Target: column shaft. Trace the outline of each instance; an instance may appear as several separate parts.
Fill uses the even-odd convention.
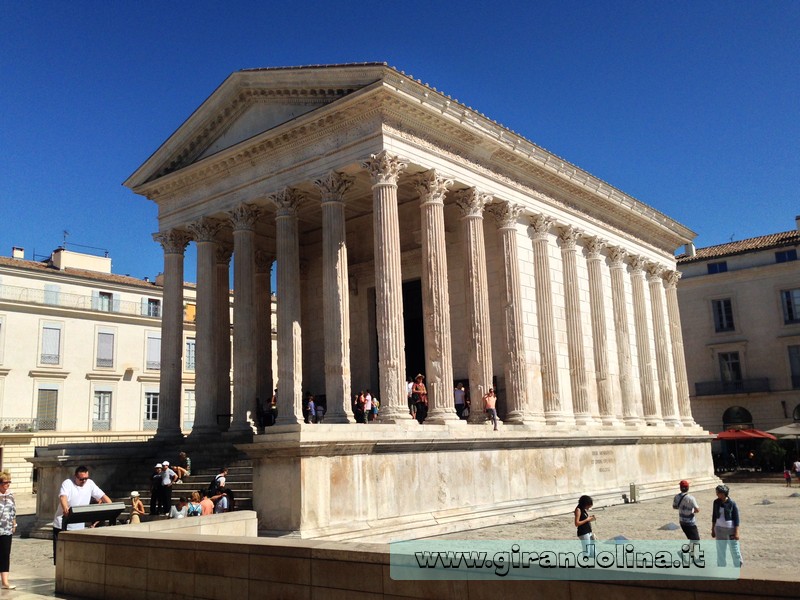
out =
[[[553,222],[551,218],[541,215],[536,215],[531,220],[532,237],[533,241],[534,275],[536,290],[537,316],[541,362],[543,397],[546,424],[557,424],[565,420],[562,412],[559,388],[557,359],[552,302],[551,279],[548,252],[548,244],[549,230]]]
[[[576,244],[580,234],[572,225],[560,228],[559,237],[562,244],[562,265],[564,277],[565,311],[567,330],[568,353],[570,370],[570,380],[574,418],[577,425],[585,425],[592,422],[589,406],[582,326],[579,292],[579,282],[577,273]]]
[[[676,389],[680,419],[684,426],[694,426],[695,422],[692,414],[687,376],[679,307],[676,288],[681,275],[678,271],[667,271],[666,299],[670,331],[671,345],[676,382]]]
[[[272,325],[272,304],[271,277],[273,257],[262,250],[256,250],[256,274],[255,278],[256,298],[256,341],[257,345],[256,390],[258,400],[263,410],[268,411],[273,388]]]
[[[406,374],[401,267],[398,211],[397,206],[397,183],[400,172],[408,165],[384,151],[364,162],[362,166],[369,171],[373,182],[373,213],[375,278],[376,286],[376,323],[378,342],[380,393],[381,406],[378,420],[388,423],[406,420],[407,410]]]
[[[647,268],[648,274],[648,281],[653,317],[653,328],[655,341],[657,370],[662,418],[667,425],[674,426],[681,424],[676,415],[675,400],[673,390],[673,380],[670,365],[670,346],[669,333],[666,327],[664,311],[664,289],[662,275],[664,270],[662,266],[650,263]]]
[[[230,428],[231,402],[231,324],[230,307],[229,264],[232,251],[231,247],[220,244],[217,250],[216,281],[217,339],[218,348],[217,353],[218,384],[216,414],[217,423],[221,431],[226,431]]]
[[[337,423],[353,422],[349,409],[351,390],[349,298],[349,281],[345,217],[343,195],[352,184],[354,179],[332,171],[324,178],[314,183],[322,193],[323,298],[325,369],[325,386],[328,412],[325,416],[326,421]]]
[[[626,425],[636,426],[642,422],[637,409],[637,405],[633,382],[629,324],[624,281],[626,252],[618,247],[611,247],[608,252],[611,264],[612,303],[615,329],[615,337],[618,359],[620,393],[622,398],[623,420]]]
[[[164,275],[161,332],[161,369],[159,387],[158,425],[155,437],[159,439],[181,439],[182,433],[180,421],[182,377],[183,323],[183,291],[184,251],[190,239],[188,235],[177,229],[153,235],[155,240],[161,244],[164,251]]]
[[[656,406],[653,382],[648,328],[645,299],[643,266],[645,261],[643,257],[635,256],[631,258],[634,311],[634,317],[637,345],[640,384],[642,399],[643,416],[647,425],[656,425],[661,423]]]
[[[429,171],[416,180],[420,198],[422,241],[422,295],[426,373],[429,410],[426,422],[435,423],[454,422],[458,420],[453,403],[453,389],[454,385],[452,363],[450,311],[444,218],[444,197],[452,181],[440,176],[434,171]]]
[[[218,390],[217,331],[215,326],[216,308],[216,257],[217,247],[216,236],[222,226],[219,222],[208,218],[204,218],[190,226],[197,245],[197,293],[196,330],[196,362],[195,395],[196,401],[195,418],[191,438],[215,437],[219,435],[216,414],[216,395]]]
[[[594,357],[598,404],[601,420],[604,425],[612,425],[616,422],[609,385],[608,359],[607,358],[608,348],[603,286],[601,269],[602,259],[600,254],[606,243],[595,236],[587,239],[587,246],[588,252],[587,263],[589,278],[590,308],[592,327]]]
[[[297,220],[297,209],[304,196],[292,189],[288,188],[270,197],[276,205],[277,289],[278,293],[277,310],[278,380],[278,425],[298,424],[302,422],[302,349],[299,240]]]

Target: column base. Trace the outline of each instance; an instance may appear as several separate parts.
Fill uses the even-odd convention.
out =
[[[448,424],[451,422],[460,421],[460,420],[454,410],[440,409],[435,409],[426,416],[425,423],[440,424]]]
[[[299,425],[304,423],[303,417],[287,416],[279,416],[276,421],[274,426],[295,425]]]
[[[691,418],[683,418],[682,417],[681,422],[683,426],[689,428],[693,428],[698,426],[696,422]]]
[[[574,414],[575,425],[580,427],[583,426],[587,426],[595,424],[595,420],[593,418],[590,414]]]
[[[503,422],[509,425],[514,425],[523,424],[525,420],[525,416],[523,412],[514,410],[507,413],[506,418]]]
[[[253,429],[249,426],[245,428],[236,428],[233,425],[228,431],[223,433],[222,436],[224,440],[236,443],[248,443],[253,441]]]
[[[323,424],[343,424],[356,423],[355,419],[351,416],[343,413],[344,414],[325,414]]]
[[[214,425],[210,425],[206,426],[195,426],[187,437],[187,440],[192,441],[220,440],[222,436],[222,432]]]
[[[163,443],[181,442],[185,438],[182,432],[179,428],[169,429],[163,429],[159,428],[151,439],[156,442]]]
[[[544,416],[545,420],[545,424],[549,426],[558,425],[562,425],[566,424],[567,418],[563,413],[559,412],[548,412],[546,411]]]
[[[663,423],[668,427],[677,428],[675,427],[680,427],[683,425],[682,424],[678,418],[674,417],[668,417],[663,419]]]

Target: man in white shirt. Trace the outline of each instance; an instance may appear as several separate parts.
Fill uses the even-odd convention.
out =
[[[169,514],[172,507],[172,485],[178,478],[176,473],[170,468],[170,464],[167,460],[162,462],[161,483],[161,500],[162,504],[160,510],[161,514]]]
[[[93,498],[99,503],[111,503],[110,499],[89,477],[88,467],[84,466],[78,466],[75,471],[74,477],[64,480],[59,491],[59,502],[53,523],[53,557],[55,565],[58,533],[63,529],[63,517],[69,516],[72,507],[88,506]],[[71,523],[66,526],[66,530],[79,530],[85,528],[85,523]]]

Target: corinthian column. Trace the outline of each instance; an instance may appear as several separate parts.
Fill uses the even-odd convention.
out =
[[[490,323],[485,248],[483,228],[483,208],[493,200],[491,195],[480,192],[474,188],[459,191],[455,200],[461,210],[464,227],[465,266],[468,319],[470,326],[470,336],[466,341],[470,349],[469,356],[469,371],[470,393],[473,403],[479,403],[481,398],[492,386],[492,363]],[[483,423],[485,419],[480,404],[473,404],[468,421],[470,423]]]
[[[302,357],[299,241],[297,219],[297,210],[304,197],[298,191],[287,188],[269,197],[276,207],[277,287],[279,296],[277,306],[278,384],[278,413],[277,426],[302,423]]]
[[[351,393],[348,265],[343,196],[355,179],[339,173],[331,172],[314,183],[322,194],[323,296],[325,368],[325,386],[328,412],[325,419],[335,423],[353,422],[347,409]]]
[[[645,262],[645,258],[640,256],[631,256],[631,271],[633,293],[634,317],[637,345],[640,384],[642,399],[643,415],[647,425],[658,425],[660,421],[656,406],[653,385],[645,295],[644,290],[644,274],[643,269]]]
[[[587,425],[593,421],[590,413],[587,388],[585,360],[583,349],[584,342],[582,330],[579,293],[579,283],[577,273],[576,248],[577,240],[582,234],[572,226],[566,226],[559,229],[559,238],[561,242],[562,264],[564,276],[565,309],[571,387],[574,418],[577,425]]]
[[[218,363],[216,355],[217,345],[217,331],[215,326],[216,308],[216,258],[217,244],[216,237],[224,224],[206,216],[188,226],[197,244],[197,288],[196,339],[196,374],[195,378],[196,400],[195,420],[190,437],[194,439],[218,436],[220,432],[217,424],[216,413],[217,408],[216,397],[218,390]]]
[[[218,385],[216,413],[219,417],[217,423],[221,431],[227,431],[230,426],[231,402],[231,331],[229,271],[229,265],[233,249],[230,245],[218,244],[216,256],[216,297],[217,352]]]
[[[548,254],[548,244],[549,230],[554,220],[539,213],[531,218],[531,236],[533,240],[534,275],[536,290],[537,316],[541,362],[543,397],[545,420],[547,424],[557,424],[564,421],[561,405],[559,388],[552,302],[551,279]]]
[[[607,357],[608,349],[603,288],[601,269],[601,252],[607,242],[597,237],[589,237],[586,244],[588,252],[587,261],[589,278],[590,308],[592,326],[593,346],[598,403],[601,420],[604,425],[612,425],[616,423],[609,385],[608,376],[608,361]]]
[[[681,275],[679,271],[666,271],[666,298],[669,323],[672,354],[675,372],[678,407],[681,421],[684,426],[694,426],[695,422],[691,411],[690,398],[687,377],[679,307],[676,288]]]
[[[415,182],[420,198],[422,240],[422,295],[426,373],[429,411],[426,421],[431,423],[458,422],[453,403],[453,382],[449,296],[445,230],[444,225],[444,200],[447,190],[454,183],[431,170],[421,175]]]
[[[161,329],[161,369],[159,387],[158,424],[155,439],[168,441],[182,439],[182,433],[180,421],[183,329],[183,291],[184,251],[191,238],[183,231],[173,229],[165,232],[154,234],[152,238],[162,246],[164,253],[163,299]]]
[[[400,422],[407,413],[407,390],[405,380],[405,369],[402,285],[399,227],[397,204],[397,184],[400,174],[408,165],[397,157],[383,151],[361,164],[370,174],[372,182],[373,200],[374,260],[375,265],[376,303],[381,408],[378,419],[385,423]]]
[[[636,397],[633,384],[629,323],[624,282],[626,251],[619,247],[609,247],[609,253],[612,291],[612,302],[614,321],[615,338],[617,350],[619,374],[620,392],[622,401],[623,421],[626,425],[637,426],[642,422],[636,407]]]
[[[256,342],[257,346],[256,389],[257,397],[262,407],[268,407],[272,395],[273,385],[272,348],[272,329],[271,274],[274,257],[270,254],[262,250],[256,250],[255,259],[256,273],[255,277],[256,299]]]
[[[255,226],[261,210],[253,204],[241,204],[229,213],[233,228],[234,246],[234,332],[233,345],[234,379],[233,418],[230,429],[231,433],[252,438],[252,425],[248,417],[248,413],[255,415],[256,381],[256,363],[257,359],[256,338],[255,283],[254,279],[255,265]]]
[[[662,275],[665,270],[663,266],[650,262],[647,266],[647,277],[651,300],[653,325],[656,353],[656,359],[662,419],[669,426],[678,426],[680,422],[676,415],[676,410],[673,389],[673,380],[670,367],[669,337],[664,318],[664,291]]]
[[[492,204],[488,209],[494,216],[497,223],[499,235],[500,253],[503,258],[504,293],[503,300],[503,319],[506,347],[506,359],[504,365],[504,371],[508,408],[505,424],[522,424],[529,413],[527,381],[527,366],[525,353],[521,304],[521,291],[517,239],[517,223],[522,207],[508,202]]]

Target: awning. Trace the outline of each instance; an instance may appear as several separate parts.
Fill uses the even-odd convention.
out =
[[[741,430],[729,430],[721,432],[717,434],[717,439],[726,440],[738,440],[761,439],[766,439],[777,440],[776,436],[770,433],[755,429],[743,429]]]

